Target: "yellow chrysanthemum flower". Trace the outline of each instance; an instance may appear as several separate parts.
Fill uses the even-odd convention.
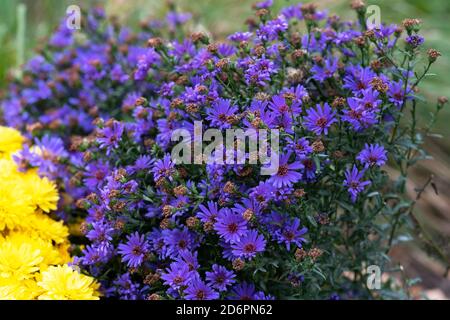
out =
[[[67,246],[63,246],[66,252],[61,252],[60,246],[54,246],[51,240],[44,240],[41,238],[34,236],[28,232],[12,232],[3,240],[0,239],[0,243],[3,241],[9,241],[15,243],[25,243],[30,245],[33,250],[39,250],[40,254],[43,259],[39,267],[41,270],[46,267],[50,265],[62,264],[66,263],[70,261],[70,256],[68,260]]]
[[[99,298],[96,292],[98,286],[94,279],[91,277],[81,274],[70,267],[66,265],[62,266],[49,267],[46,271],[42,272],[42,280],[37,283],[45,292],[39,296],[38,299],[43,300],[98,300]]]
[[[39,287],[34,279],[30,280],[17,281],[13,281],[4,283],[0,283],[0,300],[34,300],[44,291]]]
[[[43,260],[43,258],[39,249],[34,249],[30,244],[10,241],[5,241],[0,244],[0,278],[11,280],[13,279],[19,281],[33,277],[35,272],[39,271],[39,266]]]
[[[24,139],[20,133],[20,132],[12,128],[0,126],[0,158],[10,158],[11,154],[21,149]]]
[[[33,173],[28,173],[24,178],[25,188],[24,192],[26,192],[30,197],[32,203],[41,209],[45,212],[49,212],[57,209],[57,204],[59,197],[55,184],[47,179],[46,177],[40,178],[37,174]]]
[[[28,300],[33,299],[64,299],[97,300],[99,284],[92,278],[77,272],[71,268],[67,264],[71,259],[69,252],[70,243],[68,242],[69,230],[61,221],[55,221],[46,213],[57,209],[57,204],[59,197],[55,184],[47,179],[39,177],[36,169],[31,169],[26,172],[20,172],[12,159],[11,155],[20,149],[24,140],[16,130],[0,126],[0,299]],[[36,151],[45,154],[46,150],[35,149]]]
[[[29,225],[28,220],[29,217],[34,214],[34,208],[30,202],[28,197],[14,181],[2,181],[0,184],[0,232],[7,228],[11,230],[20,227],[25,227]]]
[[[47,215],[38,211],[29,217],[29,225],[32,226],[29,230],[33,235],[42,239],[46,241],[53,241],[57,244],[61,244],[66,241],[66,240],[69,235],[68,228],[64,225],[62,221],[56,221],[52,219]]]

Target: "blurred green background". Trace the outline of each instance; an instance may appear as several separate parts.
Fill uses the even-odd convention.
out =
[[[93,0],[0,0],[0,89],[6,89],[7,74],[14,74],[21,64],[34,54],[34,49],[48,36],[63,17],[68,6],[76,4],[83,8],[88,8],[99,4],[106,8],[108,15],[114,15],[127,24],[132,26],[149,17],[163,17],[167,10],[164,0],[113,0],[107,1]],[[378,5],[381,10],[381,18],[383,22],[400,24],[404,18],[419,18],[423,21],[422,34],[426,38],[425,47],[438,49],[443,54],[430,72],[438,75],[424,79],[421,89],[428,102],[420,105],[421,114],[426,123],[429,114],[434,108],[438,96],[450,96],[450,1],[438,0],[365,0],[368,5]],[[415,196],[414,188],[422,184],[430,175],[434,175],[434,181],[440,193],[436,195],[433,191],[427,191],[423,194],[416,213],[419,219],[427,228],[450,258],[450,162],[450,109],[448,105],[440,115],[435,131],[442,135],[444,139],[427,138],[426,148],[435,159],[424,161],[415,168],[408,183],[408,187],[411,197]],[[255,0],[172,0],[181,11],[192,12],[195,29],[208,30],[217,40],[232,32],[243,29],[245,20],[253,14],[251,7]],[[446,265],[450,265],[450,261],[438,261],[429,257],[417,246],[408,245],[404,247],[400,246],[390,254],[403,265],[411,277],[419,276],[424,280],[419,290],[426,289],[437,298],[450,296],[450,278],[442,279]],[[315,2],[319,7],[347,19],[353,19],[355,14],[349,7],[350,0],[318,0],[302,2]],[[274,0],[275,9],[299,2],[294,0]],[[22,18],[18,8],[21,3],[26,7],[26,13],[22,13]]]

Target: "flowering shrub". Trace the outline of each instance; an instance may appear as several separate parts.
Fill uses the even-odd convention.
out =
[[[115,117],[120,118],[128,116],[134,106],[136,99],[146,92],[152,92],[154,85],[149,82],[132,81],[132,73],[137,64],[143,66],[151,60],[152,53],[144,47],[145,41],[151,36],[160,35],[162,26],[156,20],[142,25],[141,31],[135,35],[129,28],[120,26],[116,21],[108,22],[103,9],[97,8],[88,13],[81,33],[67,29],[65,19],[61,24],[45,46],[24,67],[22,80],[10,83],[8,96],[2,103],[2,114],[7,124],[26,132],[27,138],[34,138],[34,144],[47,151],[42,155],[31,155],[24,149],[21,168],[38,167],[40,175],[44,175],[57,181],[64,199],[58,207],[59,214],[66,219],[75,218],[83,214],[76,210],[72,200],[86,195],[86,189],[79,183],[80,173],[72,171],[66,165],[67,161],[74,163],[82,163],[82,154],[69,146],[81,143],[83,137],[92,132],[94,128],[92,122],[97,117]]]
[[[428,50],[424,72],[418,62],[423,39],[419,34],[420,20],[406,19],[401,27],[393,25],[369,29],[364,22],[365,7],[359,0],[353,3],[359,22],[347,22],[318,10],[314,5],[295,5],[285,8],[277,15],[271,11],[271,0],[257,4],[256,19],[249,20],[249,31],[232,34],[224,43],[213,42],[203,33],[165,39],[152,33],[146,47],[136,47],[139,58],[111,56],[111,52],[118,53],[104,37],[86,47],[64,43],[62,54],[50,51],[52,59],[65,57],[64,65],[84,66],[87,70],[76,70],[77,87],[70,83],[71,68],[55,68],[55,61],[38,65],[48,67],[39,83],[39,70],[31,70],[34,82],[18,84],[4,104],[4,116],[9,125],[20,126],[27,122],[31,133],[42,137],[35,145],[46,151],[36,155],[25,149],[16,158],[21,168],[38,167],[41,174],[55,176],[64,181],[66,190],[88,216],[82,230],[90,243],[74,262],[100,281],[105,296],[125,299],[186,299],[361,298],[391,296],[400,291],[391,280],[384,282],[382,292],[368,291],[365,276],[366,266],[377,265],[382,269],[389,263],[385,253],[396,240],[398,230],[409,220],[420,227],[411,214],[415,202],[404,198],[408,168],[427,155],[420,147],[423,135],[428,134],[435,119],[423,130],[419,130],[416,109],[418,86],[440,53],[432,49]],[[178,142],[171,139],[175,129],[182,129],[193,134],[197,120],[207,129],[254,129],[258,136],[264,130],[280,131],[279,150],[271,149],[271,154],[279,154],[279,164],[275,175],[260,175],[261,164],[179,163],[170,155]],[[187,15],[170,13],[168,28],[176,28],[178,34]],[[389,161],[401,171],[397,181],[391,181],[382,167]],[[46,98],[29,98],[44,92],[38,84],[48,89]],[[107,51],[108,60],[96,50],[96,45]],[[119,64],[121,71],[117,80],[112,75]],[[445,100],[437,104],[436,113],[443,107]],[[64,149],[72,139],[70,153]]]
[[[40,178],[34,169],[26,172],[19,172],[15,163],[12,158],[13,154],[22,148],[24,138],[16,130],[0,126],[0,277],[0,299],[98,299],[98,285],[93,278],[79,273],[67,265],[71,259],[68,251],[70,244],[68,240],[68,228],[60,221],[53,220],[49,214],[55,209],[59,197],[54,183],[45,178]],[[39,148],[34,151],[39,153]]]

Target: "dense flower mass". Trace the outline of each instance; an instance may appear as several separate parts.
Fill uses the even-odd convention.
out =
[[[0,299],[56,299],[60,300],[73,299],[83,300],[88,299],[98,299],[97,284],[93,278],[79,273],[67,265],[70,261],[68,235],[68,228],[60,221],[54,221],[47,213],[56,209],[56,204],[59,198],[55,185],[46,178],[40,178],[34,170],[20,172],[12,158],[13,154],[21,149],[24,139],[17,130],[0,126],[0,139],[1,143],[0,163]]]
[[[99,8],[90,13],[83,43],[61,25],[45,50],[47,54],[37,56],[28,63],[22,80],[12,84],[9,96],[3,102],[3,117],[8,125],[26,130],[35,143],[14,154],[15,164],[8,162],[9,167],[57,180],[66,200],[59,205],[59,215],[69,222],[84,221],[81,230],[89,242],[73,263],[97,279],[104,297],[127,299],[243,299],[368,297],[364,266],[386,264],[386,250],[395,237],[405,178],[391,184],[383,167],[389,158],[401,168],[402,178],[406,177],[408,166],[415,162],[421,142],[413,128],[399,130],[403,112],[409,107],[415,122],[416,88],[423,76],[413,72],[414,61],[423,42],[418,28],[406,28],[406,41],[399,41],[404,31],[400,27],[383,25],[368,30],[358,9],[359,22],[348,22],[319,10],[312,4],[295,4],[277,13],[272,11],[272,0],[256,4],[257,17],[249,22],[249,30],[230,35],[225,42],[214,42],[201,32],[182,37],[191,15],[171,10],[164,22],[146,22],[138,35],[116,24],[110,26]],[[272,175],[260,174],[265,164],[229,161],[241,155],[246,159],[255,157],[250,151],[225,150],[226,164],[216,163],[194,154],[189,164],[173,160],[172,153],[177,143],[171,136],[179,128],[191,134],[186,145],[196,145],[195,123],[201,121],[204,129],[253,129],[253,136],[261,136],[264,129],[279,132],[279,148],[270,147],[269,154],[279,159],[278,168]],[[41,178],[41,188],[17,188],[7,179],[2,179],[7,196],[0,198],[0,231],[31,220],[21,218],[37,210],[47,212],[55,209],[56,199],[47,179]],[[41,298],[89,298],[93,282],[65,267],[49,267],[35,285],[48,291]],[[25,252],[18,273],[26,282],[42,262],[32,247],[19,247]],[[23,142],[21,136],[14,133],[4,144],[0,133],[0,155],[8,156]],[[79,283],[78,292],[55,287],[55,282],[69,280]],[[35,196],[29,201],[17,201],[26,198],[25,191]],[[389,230],[378,225],[387,218]]]

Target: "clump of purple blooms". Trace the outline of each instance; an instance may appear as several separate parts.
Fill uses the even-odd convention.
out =
[[[141,32],[134,34],[126,28],[108,24],[102,11],[97,9],[90,13],[87,28],[96,34],[81,44],[61,25],[46,48],[48,54],[35,57],[25,67],[24,79],[11,84],[10,95],[2,102],[2,115],[8,125],[27,130],[41,152],[37,154],[26,148],[15,157],[21,167],[39,167],[40,173],[59,180],[61,189],[72,201],[61,205],[61,212],[69,221],[84,219],[82,230],[89,243],[73,262],[99,280],[106,297],[126,299],[206,299],[343,298],[356,295],[367,299],[363,265],[384,265],[387,239],[375,218],[394,219],[397,202],[386,195],[405,192],[401,186],[395,190],[383,168],[388,162],[388,152],[395,152],[392,161],[403,165],[401,153],[411,161],[420,143],[415,133],[399,129],[402,111],[417,103],[413,88],[418,85],[412,67],[423,41],[414,18],[404,22],[407,38],[401,43],[403,29],[392,25],[370,30],[359,22],[344,22],[310,4],[295,4],[277,13],[272,10],[272,0],[255,5],[256,16],[249,24],[249,30],[232,34],[223,42],[213,42],[203,33],[185,33],[191,15],[170,10],[164,22],[146,22]],[[193,130],[195,120],[210,128],[280,129],[280,164],[273,176],[260,176],[260,165],[176,164],[169,156],[175,143],[170,139],[175,129]],[[390,53],[406,49],[404,66]],[[398,222],[390,224],[394,236]],[[299,28],[301,22],[306,22],[306,30]]]

